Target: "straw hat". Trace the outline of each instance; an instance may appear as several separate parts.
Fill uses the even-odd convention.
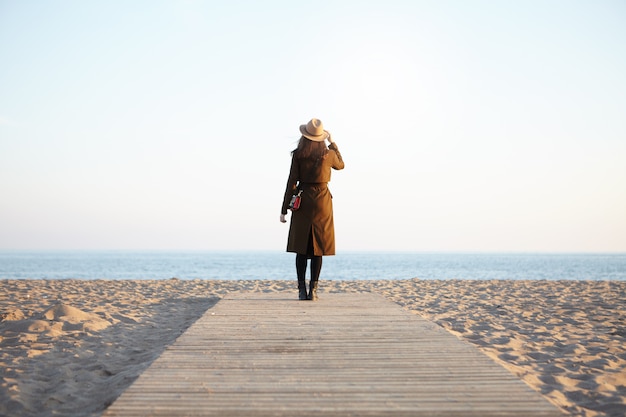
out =
[[[321,142],[327,139],[330,135],[323,127],[322,121],[313,117],[306,125],[300,125],[300,131],[304,137],[313,141]]]

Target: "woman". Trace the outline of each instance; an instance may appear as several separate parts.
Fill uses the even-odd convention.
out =
[[[280,221],[285,224],[290,201],[293,195],[301,192],[301,201],[300,208],[292,212],[290,228],[288,237],[287,252],[296,252],[296,268],[300,300],[317,300],[317,288],[322,265],[322,255],[335,255],[335,248],[332,197],[327,185],[331,177],[331,169],[341,170],[345,167],[341,155],[329,132],[325,131],[321,120],[313,118],[305,125],[300,126],[301,137],[297,147],[292,153],[291,167],[282,205]],[[311,259],[309,294],[307,294],[305,279],[308,259]],[[328,148],[325,143],[327,139],[329,143]]]

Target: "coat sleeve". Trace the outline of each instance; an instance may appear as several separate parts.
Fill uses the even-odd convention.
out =
[[[287,214],[288,210],[289,203],[293,194],[296,189],[299,178],[300,172],[298,160],[292,155],[292,159],[289,176],[286,186],[283,202],[281,209],[281,214]]]
[[[339,170],[343,169],[345,165],[336,143],[332,143],[329,145],[329,149],[333,150],[336,155],[336,160],[332,161],[332,165],[331,165],[333,169]]]

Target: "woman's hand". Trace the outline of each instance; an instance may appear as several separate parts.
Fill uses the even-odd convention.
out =
[[[282,223],[286,223],[286,216],[285,214],[281,214],[280,217],[280,222]]]
[[[328,139],[329,144],[335,143],[334,142],[334,140],[333,140],[331,135],[329,131],[328,133],[329,135],[327,141]]]

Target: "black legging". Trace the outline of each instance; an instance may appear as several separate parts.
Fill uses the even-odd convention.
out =
[[[307,263],[309,256],[311,260],[311,267],[310,271],[311,281],[315,282],[318,281],[321,272],[323,256],[311,256],[303,254],[296,254],[296,264],[297,276],[299,281],[304,281],[306,273]]]
[[[309,234],[309,238],[307,248],[307,254],[296,254],[296,264],[297,276],[299,281],[304,281],[306,272],[307,264],[307,259],[310,258],[311,260],[311,281],[314,282],[318,281],[321,272],[322,264],[322,256],[315,256],[313,246],[312,230]]]

